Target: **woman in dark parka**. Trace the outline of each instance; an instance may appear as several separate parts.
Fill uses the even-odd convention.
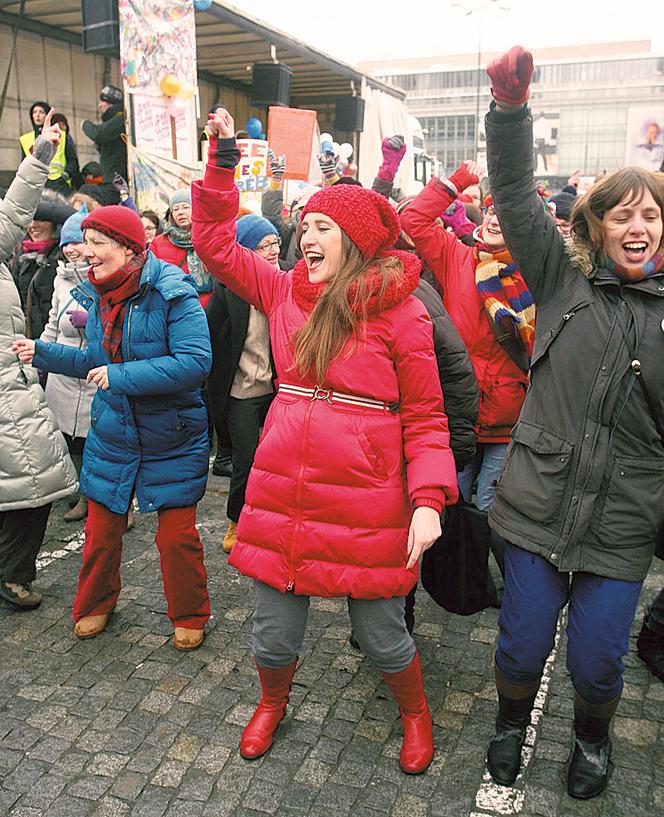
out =
[[[496,661],[499,710],[496,735],[489,746],[488,767],[495,781],[509,786],[519,773],[521,749],[543,666],[552,647],[560,608],[568,604],[567,663],[575,693],[574,743],[567,774],[567,793],[581,800],[595,796],[607,785],[610,749],[609,726],[622,692],[623,656],[628,652],[630,630],[639,596],[664,519],[664,371],[661,362],[664,351],[664,266],[662,252],[663,183],[657,174],[635,167],[624,168],[602,179],[576,203],[572,213],[572,246],[567,245],[539,200],[532,172],[532,118],[526,103],[533,67],[530,53],[516,47],[488,67],[495,102],[486,117],[487,151],[491,192],[508,247],[519,267],[537,306],[538,320],[531,366],[531,385],[507,452],[504,471],[490,513],[490,525],[507,540],[505,588]]]

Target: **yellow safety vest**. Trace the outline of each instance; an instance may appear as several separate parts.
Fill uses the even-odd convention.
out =
[[[67,134],[63,132],[63,138],[61,137],[57,147],[55,155],[50,165],[50,169],[48,179],[53,181],[58,179],[63,175],[66,164],[66,142]],[[28,156],[32,154],[33,149],[36,138],[34,131],[32,130],[23,134],[19,138],[20,143],[25,155]],[[67,184],[71,187],[71,180],[67,180]]]

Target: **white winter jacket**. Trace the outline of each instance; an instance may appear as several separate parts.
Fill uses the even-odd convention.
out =
[[[4,199],[0,203],[0,511],[37,507],[72,494],[77,490],[76,472],[52,412],[48,409],[43,389],[38,382],[37,372],[30,366],[22,365],[10,346],[16,338],[25,336],[25,321],[17,289],[5,261],[14,247],[24,236],[35,212],[48,172],[48,166],[31,156],[24,159]]]
[[[62,432],[73,437],[87,437],[90,424],[90,410],[92,400],[97,390],[96,384],[59,374],[49,373],[45,389],[48,406],[53,412]],[[51,308],[47,325],[41,335],[40,340],[71,346],[78,349],[87,349],[86,329],[76,329],[72,324],[66,311],[81,309],[71,294],[71,290],[87,278],[87,265],[77,266],[59,261],[57,270]]]

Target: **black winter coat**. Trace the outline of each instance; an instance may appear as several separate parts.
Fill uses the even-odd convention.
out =
[[[451,319],[445,310],[440,297],[433,287],[422,279],[413,294],[422,301],[433,323],[434,343],[445,409],[448,419],[450,435],[450,446],[454,454],[457,471],[461,470],[473,457],[476,451],[477,435],[476,431],[479,409],[479,396],[477,379],[468,351]]]
[[[657,429],[664,421],[664,273],[637,282],[623,283],[588,254],[567,246],[537,194],[532,171],[532,121],[528,108],[512,115],[491,111],[486,118],[487,148],[491,192],[506,243],[533,296],[538,315],[529,389],[518,421],[513,428],[502,475],[489,516],[491,526],[506,539],[527,550],[544,556],[561,571],[582,571],[627,581],[641,581],[648,571],[657,534],[664,523],[664,443]],[[643,387],[649,392],[657,417],[651,414]]]
[[[83,121],[82,128],[87,137],[95,142],[99,151],[103,179],[103,183],[112,183],[115,172],[127,179],[127,149],[123,138],[125,127],[124,109],[122,104],[110,106],[102,115],[100,124],[95,124],[88,120]]]
[[[12,274],[20,294],[21,302],[26,318],[26,335],[31,338],[39,338],[48,322],[59,255],[59,248],[57,244],[45,255],[38,255],[34,253],[21,253],[17,255],[12,266]]]

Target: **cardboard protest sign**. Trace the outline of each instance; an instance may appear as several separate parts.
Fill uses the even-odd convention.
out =
[[[268,144],[277,156],[286,154],[286,167],[285,178],[305,181],[309,180],[315,133],[317,126],[317,115],[316,111],[271,106],[269,110],[268,119]]]

